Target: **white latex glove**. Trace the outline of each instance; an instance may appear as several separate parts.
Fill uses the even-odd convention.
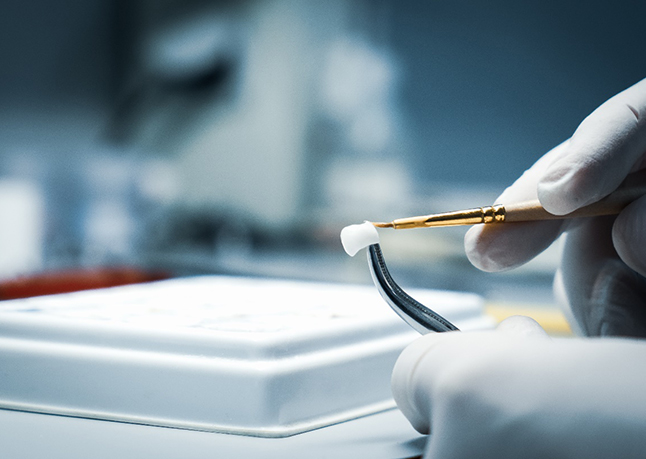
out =
[[[549,339],[530,318],[517,316],[502,322],[497,331],[432,333],[423,336],[403,351],[394,369],[392,381],[393,394],[399,407],[415,428],[422,433],[431,433],[424,458],[458,459],[551,458],[646,458],[646,364],[646,342],[616,338],[598,339]]]
[[[603,335],[646,336],[646,213],[646,196],[635,201],[615,217],[478,226],[471,228],[465,238],[466,254],[475,266],[486,271],[500,271],[518,266],[528,261],[546,248],[563,232],[567,232],[562,263],[556,284],[561,290],[559,296],[565,300],[568,315],[576,320],[572,327],[587,335]],[[646,167],[646,80],[642,80],[603,104],[583,121],[571,138],[542,157],[498,198],[497,203],[510,203],[538,198],[545,209],[552,213],[562,215],[599,200],[615,190],[629,173]]]

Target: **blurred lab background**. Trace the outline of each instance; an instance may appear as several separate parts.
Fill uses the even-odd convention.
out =
[[[0,9],[0,280],[6,285],[35,278],[51,287],[66,282],[77,286],[209,273],[299,278],[339,282],[370,282],[364,257],[347,258],[338,239],[340,229],[347,224],[491,204],[499,193],[546,151],[570,136],[581,120],[606,99],[646,76],[645,2],[554,0],[539,2],[495,1],[351,0],[209,0],[4,0]],[[492,301],[519,298],[550,301],[550,285],[558,254],[558,246],[522,269],[502,274],[482,274],[468,264],[462,246],[463,228],[382,233],[383,249],[395,278],[404,286],[476,291]]]

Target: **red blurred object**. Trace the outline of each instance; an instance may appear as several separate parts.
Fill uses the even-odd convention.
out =
[[[0,300],[4,300],[71,292],[155,281],[169,278],[170,275],[159,272],[151,272],[131,267],[104,267],[88,269],[72,269],[42,273],[13,279],[0,282]]]

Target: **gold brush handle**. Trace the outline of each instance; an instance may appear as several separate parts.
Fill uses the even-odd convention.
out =
[[[466,225],[547,220],[610,215],[617,214],[630,203],[646,194],[646,169],[641,171],[630,174],[617,190],[606,197],[597,202],[581,208],[571,213],[559,216],[551,214],[542,207],[539,201],[535,200],[512,204],[489,206],[430,215],[397,219],[387,223],[373,223],[376,227],[400,229],[455,226]]]

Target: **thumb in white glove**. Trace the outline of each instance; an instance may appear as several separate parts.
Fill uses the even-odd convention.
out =
[[[646,375],[646,343],[616,339],[549,339],[530,318],[515,317],[501,323],[497,331],[468,333],[454,332],[426,335],[413,343],[402,353],[394,369],[392,380],[393,393],[398,406],[417,431],[430,434],[425,458],[530,458],[563,457],[573,458],[644,457],[646,450],[646,397],[643,386]]]

